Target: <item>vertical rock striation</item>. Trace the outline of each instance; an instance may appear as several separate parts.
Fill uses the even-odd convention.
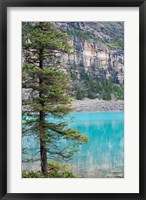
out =
[[[76,52],[75,54],[70,56],[66,55],[61,55],[61,60],[68,72],[72,72],[79,79],[85,72],[93,78],[97,77],[101,80],[110,80],[114,83],[124,85],[124,22],[54,22],[55,26],[56,26],[62,31],[67,33],[70,41],[74,47]]]

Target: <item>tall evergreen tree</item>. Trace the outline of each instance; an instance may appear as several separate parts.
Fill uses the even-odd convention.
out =
[[[76,130],[72,130],[65,121],[64,117],[73,110],[69,105],[71,103],[71,99],[69,98],[69,94],[71,91],[71,86],[69,78],[65,72],[60,67],[59,58],[63,52],[68,54],[73,53],[73,49],[68,40],[66,34],[58,30],[53,24],[44,22],[36,22],[34,23],[23,23],[23,62],[22,73],[23,101],[23,111],[24,115],[23,122],[23,134],[30,135],[34,134],[38,138],[40,145],[40,152],[41,170],[43,174],[48,174],[48,159],[59,159],[68,160],[72,156],[75,151],[75,146],[81,144],[85,143],[89,140],[87,137],[81,134]],[[52,121],[52,116],[61,120]]]

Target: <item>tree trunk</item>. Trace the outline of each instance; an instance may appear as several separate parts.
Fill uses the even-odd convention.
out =
[[[45,137],[45,132],[43,128],[44,127],[41,127],[42,131],[41,129],[40,138],[40,150],[41,164],[41,170],[43,174],[47,174],[48,173],[48,169],[47,154],[46,146]],[[40,111],[40,122],[44,121],[45,120],[44,116],[44,112]]]
[[[48,169],[47,154],[46,143],[45,138],[46,138],[44,125],[43,122],[45,122],[45,113],[44,111],[40,111],[39,115],[40,125],[40,150],[41,166],[41,170],[43,174],[47,174],[48,173]],[[39,66],[42,70],[43,68],[43,50],[41,50],[40,53],[40,61]],[[43,79],[41,76],[39,79],[39,85],[41,86],[43,83]],[[40,100],[42,97],[43,99],[43,94],[41,90],[39,93]],[[43,109],[44,105],[44,103],[41,99],[40,101],[41,106]]]

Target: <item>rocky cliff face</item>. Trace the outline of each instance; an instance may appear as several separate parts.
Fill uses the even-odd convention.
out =
[[[65,33],[69,41],[72,45],[74,47],[75,53],[71,55],[66,54],[62,54],[58,51],[53,59],[49,57],[44,61],[44,65],[45,63],[47,68],[55,64],[55,67],[59,67],[62,66],[66,72],[71,76],[70,80],[73,86],[73,89],[75,93],[74,97],[81,100],[85,97],[95,99],[93,98],[97,98],[107,100],[117,99],[124,100],[124,22],[47,22],[54,25],[58,29]],[[23,30],[24,34],[28,32],[27,27],[36,23],[34,22],[27,22],[23,24]],[[30,59],[35,59],[35,56],[29,52]],[[23,51],[24,58],[28,58],[27,52]],[[23,62],[28,62],[24,59]]]
[[[75,75],[78,80],[82,78],[83,74],[87,74],[91,77],[94,78],[98,77],[101,80],[110,80],[114,83],[124,85],[124,24],[121,22],[55,22],[54,25],[62,31],[67,33],[70,41],[74,47],[76,52],[74,55],[62,55],[61,58],[62,63],[66,66],[67,71],[71,73],[75,78]]]

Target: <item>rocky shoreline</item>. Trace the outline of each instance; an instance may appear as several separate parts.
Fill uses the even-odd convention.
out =
[[[108,101],[96,99],[86,99],[88,98],[81,100],[74,100],[72,103],[73,108],[74,108],[73,112],[123,112],[124,110],[124,101],[122,100],[112,100]]]

